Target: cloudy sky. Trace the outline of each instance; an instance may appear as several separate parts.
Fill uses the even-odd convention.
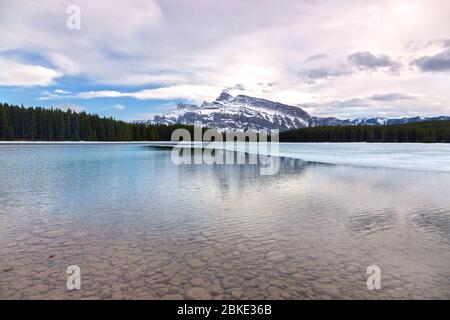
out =
[[[396,117],[422,115],[450,115],[450,0],[392,0],[378,1],[344,0],[326,1],[316,0],[143,0],[112,1],[106,0],[0,0],[0,101],[36,106],[71,108],[127,120],[151,118],[154,114],[169,111],[182,101],[200,103],[204,100],[212,100],[224,90],[234,94],[245,94],[301,106],[313,115],[347,117],[378,116]]]

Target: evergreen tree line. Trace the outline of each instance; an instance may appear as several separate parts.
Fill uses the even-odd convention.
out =
[[[83,112],[78,113],[71,110],[64,111],[59,109],[48,109],[39,107],[35,107],[26,108],[22,106],[9,105],[5,103],[0,103],[0,140],[10,140],[69,141],[170,141],[172,132],[178,128],[184,128],[189,130],[192,136],[193,126],[175,125],[171,126],[161,125],[150,125],[135,123],[130,123]]]
[[[281,132],[279,138],[281,142],[403,142],[446,143],[450,143],[450,121],[435,121],[433,122],[424,122],[407,124],[371,126],[366,125],[354,126],[330,126],[303,128]]]
[[[49,109],[38,107],[27,108],[4,103],[0,103],[0,140],[79,141],[170,141],[172,132],[179,128],[184,128],[190,131],[193,138],[193,126],[179,125],[150,125],[139,123],[130,123],[83,112],[78,113],[71,110]],[[339,126],[302,128],[279,133],[279,142],[425,142],[429,143],[438,142],[450,143],[450,121],[434,121],[399,125],[379,126]]]

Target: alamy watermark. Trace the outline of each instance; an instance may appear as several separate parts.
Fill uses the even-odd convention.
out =
[[[66,283],[66,286],[69,291],[76,290],[81,290],[81,268],[77,265],[71,265],[67,267],[66,272],[68,276]],[[376,265],[369,265],[366,272],[369,275],[366,282],[367,288],[372,291],[373,290],[377,290],[381,289],[381,268]]]
[[[81,288],[81,270],[79,266],[77,265],[71,265],[67,267],[66,272],[69,276],[66,282],[66,286],[68,290],[73,290],[75,289],[80,290]]]
[[[381,289],[381,269],[379,266],[375,265],[370,265],[372,266],[367,267],[367,274],[369,274],[369,276],[366,283],[369,290],[380,289]]]
[[[371,5],[367,7],[367,15],[366,24],[369,29],[376,29],[380,28],[381,24],[381,10],[379,6],[375,5]]]
[[[80,30],[81,28],[81,10],[79,6],[75,5],[69,5],[66,10],[66,13],[69,15],[66,21],[66,25],[67,29],[72,30]]]
[[[275,175],[280,170],[279,147],[279,130],[273,130],[245,131],[247,132],[231,131],[222,133],[215,129],[211,129],[203,130],[201,122],[194,122],[194,127],[193,138],[190,131],[186,129],[177,129],[172,133],[171,140],[178,143],[172,148],[171,158],[173,163],[177,165],[188,164],[207,164],[211,165],[216,164],[260,164],[260,175]]]

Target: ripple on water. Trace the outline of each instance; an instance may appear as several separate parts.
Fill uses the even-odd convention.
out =
[[[359,168],[312,164],[290,159],[282,160],[280,174],[273,176],[260,176],[256,165],[232,166],[175,166],[170,161],[170,153],[125,145],[88,148],[77,146],[61,148],[48,146],[44,154],[35,147],[9,149],[7,158],[4,149],[0,148],[0,158],[6,170],[0,170],[0,192],[8,200],[0,204],[0,299],[203,299],[309,299],[450,298],[450,231],[449,174],[400,170]],[[366,267],[373,264],[381,266],[383,290],[370,292],[366,286]],[[82,290],[67,291],[65,269],[72,264],[80,265],[82,275]]]

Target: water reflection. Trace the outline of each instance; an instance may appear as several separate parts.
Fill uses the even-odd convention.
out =
[[[381,210],[380,212],[372,211],[360,212],[350,217],[349,222],[349,230],[355,235],[361,234],[365,235],[376,232],[381,232],[389,230],[395,225],[396,212],[393,210],[386,209],[388,210]]]
[[[281,158],[279,173],[271,176],[261,176],[258,165],[173,165],[169,150],[158,150],[134,146],[114,146],[0,146],[0,242],[0,298],[110,298],[114,299],[133,298],[163,299],[198,298],[305,299],[320,298],[450,298],[450,259],[449,222],[450,175],[434,172],[360,168],[309,163],[297,159]],[[69,293],[65,288],[65,268],[73,263],[81,266],[82,290]],[[382,268],[382,291],[369,291],[366,287],[366,267],[374,263]]]
[[[450,211],[442,208],[428,207],[423,207],[418,214],[411,213],[414,217],[415,222],[418,226],[427,230],[427,232],[438,233],[442,235],[450,243]]]

